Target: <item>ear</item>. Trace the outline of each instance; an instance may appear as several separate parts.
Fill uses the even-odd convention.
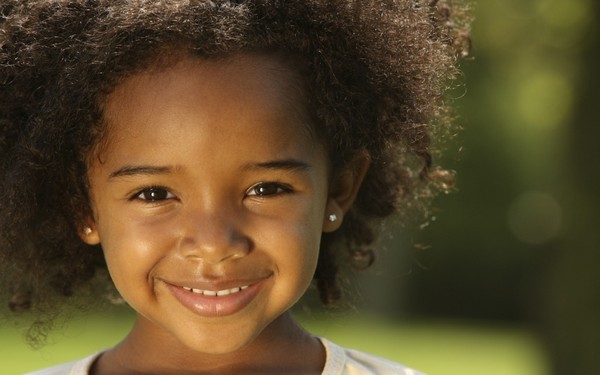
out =
[[[336,230],[341,226],[344,216],[353,204],[370,164],[370,158],[366,152],[357,155],[336,177],[331,185],[324,215],[323,224],[323,232],[332,232]]]
[[[94,221],[90,216],[84,222],[79,225],[78,232],[79,237],[81,238],[83,242],[89,245],[98,245],[100,242],[100,237],[96,225]]]

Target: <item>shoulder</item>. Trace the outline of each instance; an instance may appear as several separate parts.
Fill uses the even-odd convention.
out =
[[[48,368],[32,372],[25,374],[26,375],[88,375],[91,366],[94,362],[100,355],[103,352],[98,352],[82,359],[62,364]]]
[[[355,350],[341,347],[323,338],[319,338],[326,350],[327,359],[322,375],[424,375],[421,373],[392,361],[369,354]]]

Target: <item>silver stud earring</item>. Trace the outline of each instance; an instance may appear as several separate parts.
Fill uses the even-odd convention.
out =
[[[328,220],[331,222],[335,222],[337,219],[337,215],[335,214],[331,214],[328,216]]]
[[[88,226],[87,226],[83,228],[83,231],[85,235],[90,235],[92,232],[92,228]]]

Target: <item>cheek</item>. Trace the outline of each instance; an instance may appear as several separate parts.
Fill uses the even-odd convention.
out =
[[[128,285],[146,281],[153,268],[162,256],[161,252],[167,245],[168,240],[165,229],[160,230],[154,225],[133,220],[113,218],[108,217],[106,222],[101,221],[98,226],[102,247],[109,271],[114,282],[119,290],[123,293],[122,289]]]
[[[305,212],[290,221],[278,221],[275,225],[279,225],[279,230],[270,232],[282,234],[276,238],[272,237],[266,240],[278,245],[271,247],[277,257],[281,272],[284,272],[284,268],[302,283],[309,283],[312,279],[317,263],[320,243],[321,233],[320,214],[316,211]]]

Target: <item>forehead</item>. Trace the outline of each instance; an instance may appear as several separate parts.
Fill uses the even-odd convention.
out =
[[[223,90],[213,90],[210,95],[205,98],[208,104],[212,96],[215,102],[223,99],[218,96],[220,91],[241,96],[252,96],[261,95],[257,99],[266,98],[277,98],[280,103],[286,106],[285,110],[303,117],[307,116],[307,103],[301,77],[297,69],[276,55],[258,54],[241,54],[207,59],[184,55],[176,53],[178,57],[171,59],[162,59],[141,72],[123,79],[104,100],[104,113],[109,116],[120,110],[119,103],[125,98],[135,94],[138,101],[153,100],[149,95],[144,95],[151,89],[162,89],[180,86],[181,91],[202,87],[209,91],[218,87]],[[181,99],[173,96],[174,100]]]
[[[192,57],[186,57],[167,65],[156,65],[123,80],[105,99],[103,108],[104,120],[107,131],[105,138],[96,152],[102,157],[113,151],[115,145],[137,137],[149,131],[162,134],[162,141],[171,135],[176,136],[178,131],[189,131],[189,127],[177,126],[192,119],[201,125],[213,125],[219,129],[211,135],[215,141],[226,141],[234,137],[257,137],[260,132],[261,141],[279,140],[297,138],[305,143],[316,143],[310,122],[303,88],[297,71],[277,57],[267,55],[242,54],[224,58],[203,59]],[[276,136],[272,133],[286,133],[286,137]],[[209,129],[200,125],[198,129]]]

